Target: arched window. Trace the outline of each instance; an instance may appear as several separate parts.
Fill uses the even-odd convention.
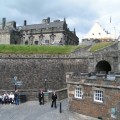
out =
[[[44,40],[45,35],[44,37],[42,33],[39,37],[39,44],[43,44]]]
[[[37,40],[34,42],[36,46],[37,44],[38,46],[38,41]]]
[[[50,34],[50,43],[52,44],[54,41],[56,35],[53,34],[53,32],[51,36]]]
[[[25,41],[25,45],[28,45],[28,41]]]

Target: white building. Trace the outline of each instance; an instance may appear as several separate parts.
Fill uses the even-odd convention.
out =
[[[109,31],[111,32],[109,32],[102,27],[98,22],[96,22],[93,27],[92,27],[88,33],[89,34],[86,34],[82,40],[83,43],[88,43],[89,41],[89,45],[90,44],[94,42],[96,43],[97,42],[105,42],[114,41],[119,37],[115,35],[118,35],[115,33],[115,29],[111,30],[110,28]]]

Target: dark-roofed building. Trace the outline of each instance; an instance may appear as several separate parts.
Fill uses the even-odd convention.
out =
[[[50,18],[48,17],[47,19],[43,19],[41,24],[37,24],[27,25],[27,21],[25,19],[24,21],[24,25],[22,26],[17,26],[16,28],[16,22],[14,21],[6,23],[6,19],[4,17],[2,23],[2,24],[0,28],[0,44],[16,44],[39,45],[77,45],[79,44],[79,40],[77,36],[76,35],[75,28],[74,31],[70,31],[68,27],[67,26],[65,18],[63,21],[57,20],[50,22]]]

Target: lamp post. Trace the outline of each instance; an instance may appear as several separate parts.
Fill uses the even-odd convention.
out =
[[[47,79],[45,79],[44,88],[45,86],[45,92],[47,92]]]
[[[16,84],[17,80],[17,76],[14,76],[14,88],[16,92],[17,86]]]

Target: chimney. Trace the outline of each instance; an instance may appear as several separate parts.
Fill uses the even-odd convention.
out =
[[[4,31],[4,28],[6,24],[6,18],[3,18],[2,21],[2,28]]]
[[[47,18],[47,23],[50,23],[50,17]]]
[[[42,24],[49,24],[50,22],[50,17],[46,18],[48,19],[43,19],[42,22]]]
[[[13,21],[13,26],[16,30],[16,23],[17,22]]]
[[[24,26],[28,25],[27,24],[27,21],[25,19],[24,21]]]

